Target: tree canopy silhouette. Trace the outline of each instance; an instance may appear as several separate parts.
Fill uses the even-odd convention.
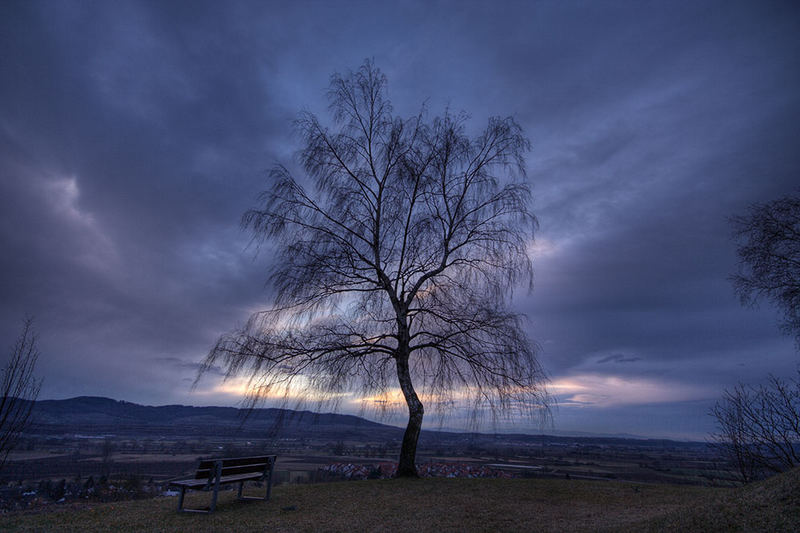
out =
[[[355,390],[379,409],[401,393],[409,412],[396,475],[416,476],[415,455],[426,404],[441,412],[466,404],[475,412],[547,415],[546,379],[523,325],[523,317],[509,309],[513,289],[520,284],[532,287],[532,266],[527,252],[537,222],[529,209],[530,191],[525,182],[524,154],[531,146],[514,118],[491,118],[483,131],[472,139],[465,132],[466,115],[445,114],[430,120],[424,110],[408,120],[395,116],[387,94],[387,78],[368,60],[354,73],[332,76],[328,97],[333,121],[330,130],[314,114],[303,112],[295,124],[305,144],[298,157],[306,176],[300,181],[283,165],[270,171],[271,187],[261,195],[258,207],[244,213],[243,224],[275,251],[269,278],[275,294],[272,308],[254,314],[245,326],[220,338],[205,360],[204,369],[221,363],[228,376],[250,376],[248,398],[252,406],[266,398],[309,398],[334,401]]]
[[[735,288],[744,304],[753,305],[760,298],[766,298],[778,306],[783,312],[782,330],[793,337],[800,347],[800,196],[788,196],[767,203],[751,205],[747,214],[732,217],[736,238],[739,242],[738,253],[740,264],[739,272],[731,278]]]

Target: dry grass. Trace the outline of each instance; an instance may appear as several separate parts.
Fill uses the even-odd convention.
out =
[[[270,502],[235,502],[230,491],[221,495],[217,512],[212,515],[177,514],[175,498],[93,505],[82,508],[64,508],[40,514],[0,517],[0,529],[14,531],[191,531],[195,533],[207,531],[427,531],[440,533],[450,531],[622,531],[797,530],[799,512],[792,518],[792,499],[797,495],[798,485],[796,476],[783,482],[737,489],[722,489],[565,480],[505,479],[446,479],[386,480],[308,485],[284,485],[276,488]],[[209,494],[199,493],[187,499],[190,506],[207,505]]]

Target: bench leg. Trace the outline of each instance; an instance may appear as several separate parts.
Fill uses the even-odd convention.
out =
[[[271,496],[272,480],[274,468],[274,462],[270,463],[270,468],[267,481],[267,485],[265,497],[264,500],[269,500]]]
[[[216,461],[215,466],[215,471],[213,493],[211,504],[209,509],[209,513],[213,513],[215,511],[221,479],[222,473],[222,461]]]
[[[216,506],[217,496],[217,490],[214,490],[210,507],[205,509],[190,509],[184,507],[184,499],[186,491],[186,487],[181,487],[181,488],[178,500],[178,506],[177,511],[184,513],[199,513],[208,514],[214,511]]]
[[[241,481],[239,484],[237,496],[238,499],[242,499],[243,483],[245,482]]]
[[[209,513],[213,513],[215,510],[217,501],[218,493],[218,486],[216,486],[213,491],[212,499],[209,511]]]

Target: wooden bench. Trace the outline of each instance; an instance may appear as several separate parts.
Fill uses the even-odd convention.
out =
[[[235,483],[239,483],[237,498],[241,500],[268,500],[271,494],[272,478],[276,455],[201,460],[194,477],[195,478],[171,481],[168,486],[180,488],[180,494],[178,504],[178,511],[187,512],[211,513],[215,510],[220,486]],[[213,491],[210,507],[203,509],[187,509],[183,507],[184,498],[186,489]],[[262,481],[266,479],[266,490],[264,498],[242,496],[243,485],[245,481]]]

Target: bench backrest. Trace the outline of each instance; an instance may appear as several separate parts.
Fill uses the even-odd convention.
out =
[[[195,479],[209,479],[215,477],[216,467],[217,463],[221,463],[221,470],[220,474],[222,477],[232,475],[259,473],[266,475],[277,457],[274,455],[267,456],[260,456],[233,458],[213,459],[201,460],[195,475]]]

